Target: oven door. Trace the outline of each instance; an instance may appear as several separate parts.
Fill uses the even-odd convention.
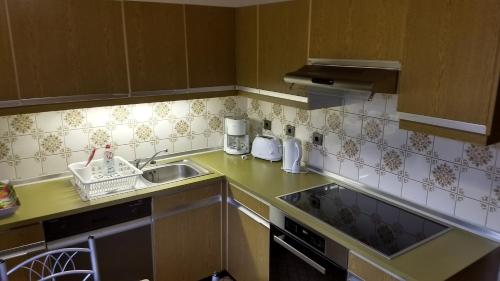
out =
[[[295,238],[271,224],[270,251],[270,281],[277,281],[285,280],[292,281],[324,281],[345,281],[347,277],[347,271],[312,249],[304,243]]]

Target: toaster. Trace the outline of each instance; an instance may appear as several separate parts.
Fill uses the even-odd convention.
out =
[[[282,158],[282,145],[280,139],[276,137],[272,136],[268,136],[262,135],[264,136],[257,136],[254,140],[252,144],[251,154],[256,158],[272,161],[280,161]]]

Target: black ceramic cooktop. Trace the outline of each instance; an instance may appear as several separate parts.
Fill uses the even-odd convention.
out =
[[[290,204],[308,213],[380,252],[385,256],[391,258],[409,248],[443,232],[447,227],[428,219],[359,192],[335,184],[331,184],[280,197]]]

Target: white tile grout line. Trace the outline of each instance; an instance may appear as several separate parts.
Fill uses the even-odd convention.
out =
[[[16,56],[14,48],[13,36],[12,32],[10,15],[7,0],[3,0],[5,9],[7,26],[11,51],[12,60],[15,80],[18,99],[21,99],[21,92],[20,87],[19,76],[17,67],[17,63]]]

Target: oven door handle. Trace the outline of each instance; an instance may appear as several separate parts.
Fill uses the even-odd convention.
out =
[[[326,273],[326,269],[322,266],[301,252],[283,240],[284,236],[285,235],[281,235],[280,237],[274,235],[273,238],[274,241],[294,255],[299,258],[318,271],[322,274],[325,275]]]

